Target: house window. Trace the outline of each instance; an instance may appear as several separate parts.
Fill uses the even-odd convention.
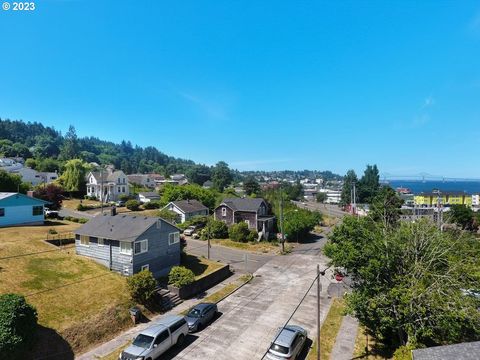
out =
[[[125,193],[125,186],[122,186],[122,192]]]
[[[0,208],[0,217],[6,216],[5,215],[5,209],[4,208]]]
[[[116,192],[120,193],[121,189],[122,188],[118,187],[118,191]]]
[[[174,232],[176,233],[170,233],[169,236],[169,245],[171,245],[175,244],[179,242],[179,232]]]
[[[89,236],[84,235],[80,235],[80,244],[84,246],[89,246],[90,244],[90,240]]]
[[[149,264],[146,264],[141,266],[141,271],[148,270],[149,270]]]
[[[33,206],[32,209],[32,215],[35,216],[43,215],[43,206]]]
[[[104,246],[104,238],[98,238],[98,246]]]
[[[224,218],[227,214],[227,210],[224,206],[222,209],[222,215]]]
[[[244,220],[244,222],[248,225],[246,226],[250,227],[250,221],[248,220]]]
[[[120,252],[121,254],[132,255],[132,244],[129,242],[122,242],[121,240],[120,245]]]
[[[123,184],[125,184],[126,183],[126,179],[124,177],[123,179]]]
[[[144,239],[146,240],[137,241],[134,245],[135,255],[147,252],[148,250],[148,239]]]

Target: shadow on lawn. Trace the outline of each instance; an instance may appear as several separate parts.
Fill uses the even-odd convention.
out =
[[[202,275],[207,268],[209,266],[201,263],[200,259],[196,256],[188,254],[184,254],[181,258],[181,265],[184,266],[189,269],[192,270],[196,277],[197,276]]]
[[[55,330],[38,325],[37,340],[35,345],[26,359],[37,360],[74,360],[74,353],[69,343],[58,334]]]

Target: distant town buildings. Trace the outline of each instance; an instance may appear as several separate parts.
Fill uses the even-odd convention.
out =
[[[28,167],[24,166],[22,158],[0,158],[0,169],[12,174],[17,174],[21,177],[23,182],[28,183],[34,186],[42,184],[47,184],[52,182],[58,179],[58,175],[57,172],[40,172]]]

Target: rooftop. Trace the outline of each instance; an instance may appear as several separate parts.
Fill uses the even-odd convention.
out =
[[[439,346],[422,349],[413,350],[413,360],[475,360],[479,358],[480,350],[480,341],[472,342],[455,344],[451,345]]]
[[[261,204],[265,202],[263,198],[225,198],[222,203],[226,205],[235,211],[257,212]]]
[[[180,200],[178,201],[173,201],[172,203],[182,211],[185,213],[200,211],[204,210],[208,210],[208,208],[200,202],[197,200]]]

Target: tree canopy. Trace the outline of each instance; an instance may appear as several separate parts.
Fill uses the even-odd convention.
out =
[[[228,166],[228,164],[223,161],[219,161],[215,166],[212,171],[212,175],[213,187],[221,193],[233,180],[233,176],[231,171]]]
[[[391,202],[386,202],[388,210],[377,209],[374,217],[345,217],[342,223],[335,228],[325,249],[325,254],[331,258],[332,265],[345,269],[352,278],[352,293],[347,296],[348,311],[356,316],[362,324],[375,334],[377,338],[393,348],[407,344],[416,346],[452,343],[480,339],[480,298],[466,295],[465,289],[480,289],[480,269],[478,260],[480,255],[480,243],[470,235],[453,232],[441,232],[431,221],[423,220],[412,223],[392,221]],[[392,199],[389,195],[390,190],[383,190],[381,195],[373,202],[380,208],[381,199]]]

